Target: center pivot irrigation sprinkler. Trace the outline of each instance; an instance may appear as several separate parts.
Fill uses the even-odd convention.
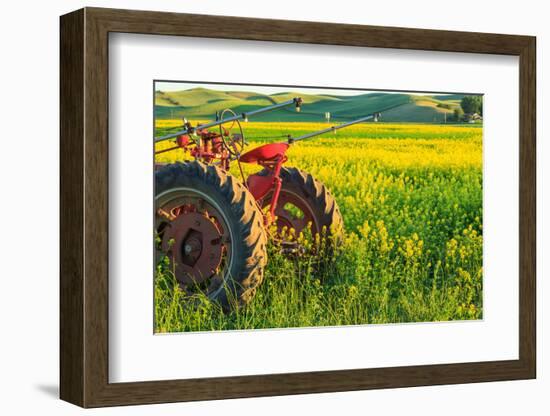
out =
[[[157,260],[167,257],[181,289],[190,295],[200,292],[217,301],[226,309],[243,305],[250,301],[262,280],[267,262],[267,229],[272,224],[276,224],[277,234],[285,253],[300,252],[295,236],[307,230],[329,251],[343,233],[343,221],[335,199],[324,185],[310,174],[293,167],[282,166],[288,160],[286,153],[291,144],[370,120],[378,121],[381,113],[374,113],[358,119],[295,137],[289,134],[283,142],[265,144],[244,153],[244,148],[247,144],[241,122],[266,112],[293,106],[299,111],[303,103],[302,98],[297,97],[287,101],[240,114],[228,109],[216,114],[214,121],[194,126],[185,119],[182,130],[155,138],[155,143],[173,140],[174,146],[155,151],[155,155],[180,148],[195,160],[155,165],[155,231],[157,235]],[[245,178],[241,163],[259,164],[262,170]],[[237,161],[242,178],[241,182],[228,172],[232,161]]]

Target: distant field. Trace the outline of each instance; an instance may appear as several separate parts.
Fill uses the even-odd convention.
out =
[[[482,128],[478,126],[457,126],[414,124],[366,123],[294,145],[289,150],[287,164],[307,171],[326,184],[337,200],[345,222],[346,238],[333,268],[320,275],[309,269],[307,259],[298,261],[281,257],[275,247],[271,247],[264,282],[249,306],[238,313],[226,315],[205,299],[200,308],[190,310],[181,306],[181,296],[168,289],[169,275],[156,273],[156,330],[161,332],[288,327],[477,319],[482,318]],[[286,134],[297,135],[326,127],[325,123],[282,123],[250,122],[244,126],[251,147],[284,139],[271,137]],[[182,122],[177,120],[157,120],[157,136]],[[156,160],[166,162],[186,159],[185,155],[179,150],[161,155]],[[245,166],[246,172],[257,170],[257,166]],[[236,166],[232,174],[239,176]]]
[[[291,108],[269,113],[256,117],[255,121],[284,122],[289,121],[312,122],[322,122],[326,112],[330,112],[333,120],[344,121],[365,116],[374,112],[384,112],[383,119],[390,122],[402,121],[411,122],[443,122],[446,116],[453,115],[453,109],[459,107],[461,95],[451,95],[429,96],[409,94],[368,93],[351,96],[319,95],[291,92],[269,95],[240,91],[220,91],[203,88],[195,88],[190,90],[165,92],[157,91],[155,95],[155,115],[157,119],[180,119],[184,117],[191,118],[211,119],[216,112],[225,108],[230,108],[239,113],[250,111],[260,107],[282,102],[300,96],[304,101],[302,112],[297,113]]]

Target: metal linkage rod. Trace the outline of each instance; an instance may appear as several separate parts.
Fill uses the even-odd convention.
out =
[[[191,133],[197,130],[207,129],[216,126],[237,120],[248,120],[249,117],[292,105],[295,105],[298,111],[302,104],[302,100],[299,96],[290,100],[269,106],[223,119],[199,125],[191,129],[187,128],[177,132],[155,138],[154,141],[156,143],[174,138],[186,134]]]
[[[365,117],[348,122],[333,126],[314,132],[305,134],[301,136],[295,137],[289,136],[288,143],[291,144],[295,142],[313,137],[338,130],[352,125],[367,121],[374,118],[376,120],[378,117],[378,112]]]

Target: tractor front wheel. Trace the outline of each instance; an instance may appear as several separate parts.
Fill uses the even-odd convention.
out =
[[[155,174],[155,225],[157,236],[157,253],[159,258],[166,256],[181,289],[191,296],[200,291],[227,310],[250,302],[263,278],[264,268],[267,262],[266,233],[263,223],[263,216],[252,196],[244,186],[231,175],[214,166],[194,161],[163,166]]]

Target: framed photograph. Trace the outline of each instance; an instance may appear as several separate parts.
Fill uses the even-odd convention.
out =
[[[535,120],[535,37],[90,8],[61,16],[61,351],[61,399],[85,407],[92,407],[526,379],[536,377],[535,288]]]

